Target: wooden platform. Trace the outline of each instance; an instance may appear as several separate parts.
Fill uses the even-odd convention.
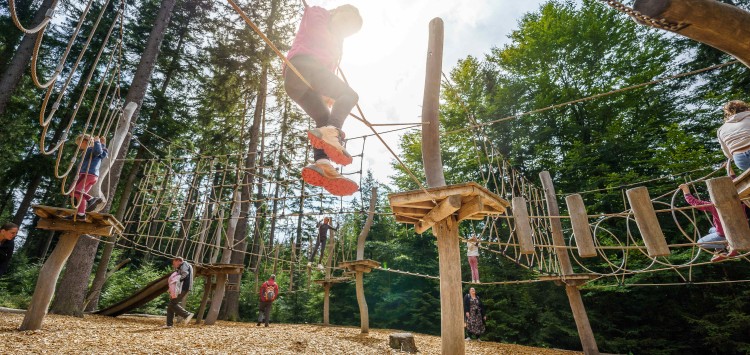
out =
[[[343,262],[339,263],[338,266],[345,269],[350,272],[361,272],[368,273],[372,271],[372,269],[380,267],[380,263],[376,261],[368,259],[362,259],[364,260],[359,260]]]
[[[109,236],[123,232],[124,227],[113,215],[92,212],[86,213],[85,219],[65,219],[76,214],[76,210],[68,208],[64,208],[39,205],[32,205],[34,212],[40,219],[36,227],[40,229],[56,231],[69,232],[100,236]]]
[[[244,270],[244,265],[240,264],[197,264],[199,265],[194,265],[197,275],[206,276],[214,275],[219,274],[241,274]]]
[[[510,203],[475,182],[459,184],[422,190],[416,190],[388,195],[391,208],[397,221],[403,223],[414,224],[416,233],[423,233],[432,227],[435,223],[444,219],[452,214],[457,214],[457,222],[466,219],[481,220],[488,216],[504,214]]]

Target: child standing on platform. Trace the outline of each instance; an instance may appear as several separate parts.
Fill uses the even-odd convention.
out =
[[[479,251],[479,243],[476,235],[472,234],[470,238],[467,242],[467,254],[468,260],[471,270],[472,279],[472,283],[479,283],[478,261]]]
[[[345,120],[358,101],[358,94],[334,73],[341,59],[344,38],[358,32],[362,25],[362,19],[357,8],[351,5],[343,5],[331,10],[305,4],[305,10],[296,36],[287,57],[302,78],[289,67],[285,67],[284,74],[285,89],[290,98],[296,102],[315,122],[316,128],[308,132],[314,155],[314,163],[302,169],[302,178],[309,184],[322,187],[332,194],[339,196],[351,195],[359,189],[358,185],[353,181],[340,175],[331,162],[343,165],[352,164],[352,157],[343,147],[345,135],[341,129]]]
[[[98,198],[93,198],[87,194],[98,179],[99,171],[101,165],[101,161],[108,156],[108,151],[105,145],[106,141],[104,137],[94,137],[84,134],[76,137],[76,143],[80,149],[85,151],[84,156],[74,190],[73,195],[78,205],[77,210],[77,218],[85,218],[85,213],[88,206],[90,211],[95,207],[99,200]]]

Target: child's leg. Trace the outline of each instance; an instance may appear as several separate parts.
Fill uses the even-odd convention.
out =
[[[301,79],[290,70],[285,73],[287,90],[292,92],[289,97],[295,95],[299,97],[299,103],[308,114],[316,120],[316,129],[309,133],[310,140],[314,148],[324,149],[327,156],[335,162],[344,165],[351,164],[352,158],[343,146],[344,135],[341,129],[345,120],[358,100],[358,95],[345,83],[329,70],[321,65],[313,58],[305,56],[294,57],[291,62],[310,85],[302,84],[309,94],[315,96],[315,100],[305,98],[305,94],[301,94],[302,90],[300,86]],[[329,111],[323,99],[324,95],[334,100],[333,108]],[[321,103],[324,107],[325,115],[320,108]]]
[[[79,198],[83,197],[82,198],[78,207],[77,212],[78,215],[82,215],[86,213],[87,201],[91,196],[87,194],[99,178],[95,175],[91,174],[80,174],[79,178],[79,182],[83,181],[82,188],[79,192]]]
[[[478,282],[479,278],[478,267],[478,257],[476,256],[469,256],[468,259],[471,270],[472,277],[472,281],[474,281]]]
[[[287,69],[284,74],[284,83],[285,89],[289,97],[293,100],[315,121],[317,127],[322,127],[327,125],[330,118],[330,112],[321,94],[314,91],[309,87],[291,70]],[[303,64],[307,61],[298,57],[291,60],[292,63],[305,78],[307,80],[310,75],[308,66]],[[322,149],[314,149],[314,158],[315,160],[328,158]]]
[[[709,234],[706,235],[698,240],[697,242],[699,246],[704,248],[711,249],[724,249],[726,246],[726,239],[715,231],[717,230],[713,227],[709,230]]]
[[[323,264],[322,263],[325,253],[327,238],[325,237],[323,237],[321,241],[321,247],[319,260],[319,264]]]

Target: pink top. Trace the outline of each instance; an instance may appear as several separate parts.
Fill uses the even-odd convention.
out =
[[[290,50],[287,55],[287,59],[291,59],[298,55],[306,55],[315,59],[321,64],[332,72],[335,70],[339,63],[342,53],[343,39],[336,38],[329,30],[329,25],[331,16],[329,11],[323,8],[316,6],[306,7],[297,33]]]
[[[684,194],[684,197],[687,203],[695,207],[699,210],[708,212],[712,215],[713,223],[717,233],[722,236],[724,236],[724,232],[723,227],[719,218],[717,210],[710,201],[703,201],[695,197],[691,194]]]
[[[174,299],[175,297],[176,299],[179,294],[179,293],[177,289],[177,284],[180,280],[180,276],[179,272],[175,271],[170,276],[168,280],[168,282],[170,298]]]

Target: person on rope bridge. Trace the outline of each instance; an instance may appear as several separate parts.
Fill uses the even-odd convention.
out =
[[[85,213],[94,209],[101,200],[98,198],[92,198],[88,193],[98,179],[99,171],[101,165],[101,161],[108,156],[108,151],[105,145],[106,141],[104,137],[91,136],[83,133],[76,138],[76,143],[80,149],[85,151],[84,156],[74,190],[73,195],[78,206],[76,214],[78,218],[85,218]],[[73,215],[68,218],[73,220]]]
[[[724,116],[724,124],[719,128],[717,133],[719,142],[723,152],[727,158],[734,161],[735,165],[744,171],[750,168],[750,107],[746,102],[738,100],[734,100],[726,103],[723,108]]]
[[[343,39],[361,30],[362,19],[357,8],[351,5],[343,5],[331,10],[327,10],[317,6],[308,6],[305,2],[305,10],[297,33],[287,57],[292,65],[301,74],[302,79],[291,69],[284,67],[284,86],[289,97],[293,100],[315,121],[316,127],[308,132],[308,137],[313,148],[314,163],[303,168],[301,174],[304,181],[312,185],[323,187],[333,195],[346,196],[355,193],[359,188],[356,182],[342,176],[332,164],[348,165],[352,163],[352,157],[343,146],[345,135],[341,129],[345,120],[358,101],[358,94],[334,73],[342,56]]]
[[[465,295],[464,299],[465,327],[468,334],[465,340],[467,341],[472,340],[475,336],[477,341],[481,341],[480,337],[486,330],[485,324],[486,318],[485,308],[480,298],[476,294],[475,288],[471,287],[468,294]]]
[[[479,253],[479,243],[476,235],[472,233],[471,237],[467,242],[467,253],[468,261],[471,271],[472,279],[472,283],[479,283],[478,261]]]
[[[260,326],[262,322],[265,322],[265,327],[269,327],[270,315],[273,301],[274,301],[278,298],[279,290],[278,285],[275,281],[275,274],[272,274],[267,281],[262,284],[259,294],[259,310],[258,321],[256,326]]]
[[[187,311],[180,305],[182,301],[192,289],[193,283],[193,267],[181,257],[177,257],[172,260],[172,265],[175,270],[169,277],[169,290],[170,300],[167,308],[166,323],[165,328],[171,328],[173,325],[175,313],[179,316],[183,318],[183,324],[188,325],[194,314]]]
[[[331,226],[331,217],[326,217],[321,221],[320,221],[315,225],[318,229],[317,240],[315,245],[312,250],[308,264],[308,268],[310,266],[316,255],[319,247],[321,252],[319,258],[318,269],[323,270],[322,262],[325,252],[328,230],[338,231],[337,229]]]
[[[711,201],[703,201],[693,196],[687,184],[682,184],[678,186],[682,191],[686,202],[692,206],[694,206],[699,210],[708,212],[712,215],[713,227],[709,228],[708,234],[700,238],[697,242],[698,245],[704,248],[717,250],[717,253],[711,259],[712,262],[720,261],[730,257],[738,256],[738,252],[732,249],[727,245],[727,241],[724,235],[724,231],[716,209]]]
[[[14,249],[14,239],[20,227],[14,223],[9,222],[0,226],[0,277],[1,277],[8,272]]]

